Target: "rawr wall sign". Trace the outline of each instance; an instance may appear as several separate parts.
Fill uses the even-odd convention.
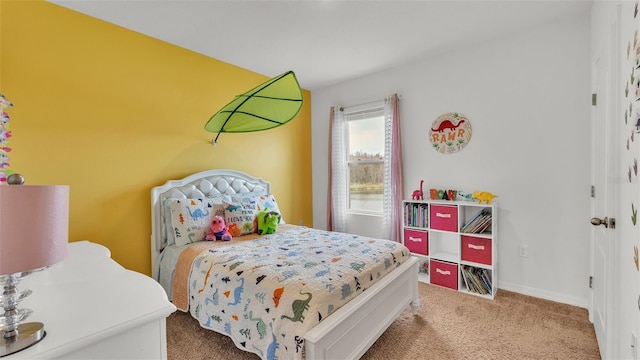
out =
[[[448,154],[457,152],[463,149],[469,142],[472,134],[470,121],[464,115],[457,113],[446,113],[439,116],[433,123],[430,129],[430,138],[433,148],[440,153]]]

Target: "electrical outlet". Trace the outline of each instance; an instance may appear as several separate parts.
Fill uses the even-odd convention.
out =
[[[521,244],[519,248],[519,256],[525,258],[529,257],[528,246],[529,245]]]
[[[636,351],[638,350],[637,347],[638,346],[636,334],[632,332],[631,335],[631,345],[630,343],[631,351],[631,358],[635,360],[639,359],[637,357],[638,352]]]

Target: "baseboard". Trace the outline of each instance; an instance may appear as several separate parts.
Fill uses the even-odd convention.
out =
[[[502,289],[518,293],[525,295],[543,299],[566,304],[583,308],[588,309],[588,299],[584,298],[579,298],[569,297],[565,294],[524,286],[517,284],[499,281],[498,289]]]
[[[518,284],[501,282],[499,284],[498,289],[502,289],[520,294],[534,297],[570,305],[582,308],[589,309],[588,303],[588,299],[582,299],[565,296],[567,295],[541,289],[523,286]],[[428,276],[421,273],[419,275],[419,281],[425,283],[429,284]]]

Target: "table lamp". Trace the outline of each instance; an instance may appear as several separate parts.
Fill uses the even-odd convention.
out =
[[[4,311],[0,316],[0,333],[4,335],[0,343],[0,357],[20,351],[42,340],[45,336],[44,325],[38,322],[20,323],[33,312],[29,309],[17,309],[18,303],[31,294],[31,290],[18,291],[17,286],[22,277],[64,260],[67,256],[68,230],[69,186],[61,186],[21,185],[25,181],[20,175],[12,174],[8,180],[9,185],[0,185],[0,285],[3,289],[0,299],[0,306]]]

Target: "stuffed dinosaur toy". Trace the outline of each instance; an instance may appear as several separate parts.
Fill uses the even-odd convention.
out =
[[[267,234],[271,234],[276,231],[281,218],[280,214],[274,211],[270,211],[267,207],[257,214],[258,226],[258,234],[262,235]]]
[[[225,219],[221,216],[217,215],[213,217],[208,234],[207,234],[205,239],[208,241],[214,241],[218,240],[229,241],[232,239],[232,235],[229,232],[226,226]]]

